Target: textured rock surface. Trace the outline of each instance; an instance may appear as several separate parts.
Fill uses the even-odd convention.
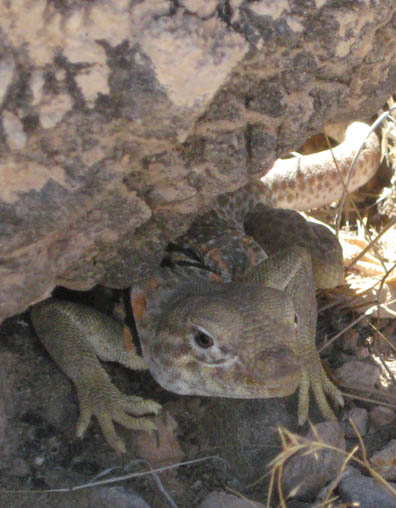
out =
[[[396,77],[396,7],[392,0],[367,1],[323,0],[314,2],[286,1],[214,1],[46,0],[0,0],[0,275],[2,283],[0,298],[0,319],[24,309],[30,303],[48,296],[55,285],[84,290],[98,283],[122,288],[149,274],[157,266],[164,244],[184,231],[194,216],[217,194],[234,189],[261,175],[274,159],[293,148],[328,121],[366,117],[374,113],[393,91]]]

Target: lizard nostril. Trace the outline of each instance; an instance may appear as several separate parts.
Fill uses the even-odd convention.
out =
[[[273,376],[281,377],[293,375],[300,370],[300,363],[294,352],[289,348],[279,346],[281,347],[274,347],[269,350],[262,350],[255,358],[253,371],[257,376],[267,378]]]

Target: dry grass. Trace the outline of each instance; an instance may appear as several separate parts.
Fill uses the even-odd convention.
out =
[[[338,497],[334,492],[348,464],[352,462],[364,468],[368,473],[374,479],[396,498],[396,490],[377,472],[372,467],[369,462],[363,440],[356,427],[353,421],[349,420],[355,432],[359,445],[355,446],[352,450],[348,452],[323,442],[316,431],[315,427],[311,425],[311,429],[316,439],[309,439],[294,433],[283,427],[279,428],[279,434],[282,445],[282,450],[273,460],[269,465],[271,470],[270,475],[270,484],[267,502],[267,508],[271,508],[270,504],[276,490],[279,499],[278,508],[287,508],[286,499],[296,496],[298,490],[298,486],[289,494],[288,498],[285,497],[282,486],[282,479],[285,463],[292,457],[298,454],[303,456],[312,455],[318,457],[318,453],[324,449],[332,450],[343,455],[344,460],[336,478],[331,482],[324,500],[315,506],[315,508],[334,508],[334,504]],[[343,505],[337,504],[338,508]]]

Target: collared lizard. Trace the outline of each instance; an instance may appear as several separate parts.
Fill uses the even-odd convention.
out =
[[[130,429],[154,429],[153,422],[145,414],[159,412],[160,406],[156,402],[122,394],[111,382],[98,359],[116,361],[133,369],[148,368],[160,385],[175,393],[244,398],[284,397],[299,388],[298,420],[301,425],[308,416],[310,387],[325,419],[336,418],[326,399],[326,393],[339,404],[343,403],[341,394],[325,374],[315,347],[316,313],[315,287],[333,287],[343,281],[342,251],[337,239],[325,226],[308,222],[297,212],[274,207],[306,209],[333,201],[342,193],[342,187],[328,151],[284,163],[293,169],[276,166],[261,181],[219,197],[210,210],[197,218],[186,233],[176,242],[179,247],[167,253],[157,276],[131,289],[131,297],[144,357],[124,347],[123,326],[100,312],[71,302],[48,300],[33,307],[31,313],[33,325],[39,337],[55,361],[76,385],[80,407],[77,435],[83,436],[92,415],[96,416],[109,444],[120,453],[126,448],[114,429],[113,420]],[[352,177],[350,189],[358,187],[372,176],[379,164],[379,142],[373,133],[367,141],[356,170],[360,180]],[[344,177],[353,156],[369,129],[363,124],[352,124],[347,133],[345,142],[334,150]]]

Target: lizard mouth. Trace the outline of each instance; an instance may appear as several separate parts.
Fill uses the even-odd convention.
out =
[[[199,358],[199,362],[204,366],[210,368],[228,368],[232,366],[237,363],[238,359],[237,355],[232,357],[224,359],[211,359],[213,360]]]

